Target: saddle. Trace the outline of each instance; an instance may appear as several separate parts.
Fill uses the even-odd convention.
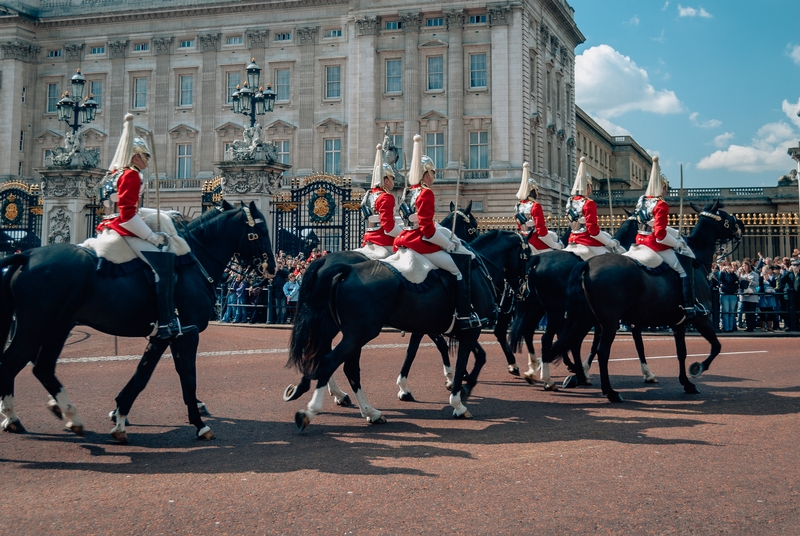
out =
[[[628,251],[622,254],[635,262],[644,270],[653,275],[658,275],[669,272],[677,273],[665,263],[661,256],[647,246],[634,244]]]

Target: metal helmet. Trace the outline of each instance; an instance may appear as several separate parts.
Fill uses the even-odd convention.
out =
[[[382,166],[383,172],[383,177],[392,177],[394,180],[395,176],[394,169],[388,164],[383,162]]]
[[[140,154],[147,157],[150,157],[150,153],[148,148],[144,139],[137,137],[135,137],[133,141],[133,154]]]
[[[434,161],[428,155],[423,155],[421,158],[421,163],[423,174],[428,171],[433,171],[435,174],[436,170]]]
[[[524,162],[523,165],[522,177],[520,187],[517,193],[517,199],[521,201],[527,199],[532,191],[536,191],[538,195],[538,184],[534,178],[530,176],[530,166],[528,162]]]

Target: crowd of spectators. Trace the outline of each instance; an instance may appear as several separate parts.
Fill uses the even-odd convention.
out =
[[[800,249],[795,248],[790,257],[764,257],[760,252],[757,259],[745,258],[741,261],[732,261],[722,260],[712,265],[712,270],[709,276],[712,287],[717,290],[719,295],[718,310],[720,321],[719,328],[724,332],[734,332],[740,330],[749,332],[760,331],[769,332],[781,330],[790,331],[798,331],[797,323],[800,316]]]
[[[246,266],[236,259],[229,264],[218,289],[218,300],[219,306],[218,321],[228,323],[260,323],[287,324],[292,323],[303,275],[309,263],[328,252],[314,248],[307,257],[301,253],[293,257],[280,250],[276,258],[275,274],[267,274],[266,263],[257,268]]]

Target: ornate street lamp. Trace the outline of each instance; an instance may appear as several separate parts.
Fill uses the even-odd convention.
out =
[[[83,93],[86,82],[86,80],[78,69],[76,74],[71,78],[72,98],[68,91],[64,93],[56,105],[58,120],[66,122],[71,129],[75,132],[84,124],[94,121],[98,105],[91,93],[83,99]]]
[[[265,91],[260,85],[260,77],[262,69],[255,63],[255,59],[251,57],[251,61],[246,68],[246,74],[247,80],[241,89],[238,85],[236,90],[231,96],[234,113],[241,113],[250,117],[250,128],[254,127],[257,115],[264,115],[268,112],[273,112],[276,94],[272,89],[269,83]]]

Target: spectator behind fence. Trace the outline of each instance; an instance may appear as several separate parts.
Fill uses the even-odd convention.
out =
[[[742,310],[745,318],[747,332],[753,332],[756,324],[755,312],[758,304],[758,274],[752,270],[750,262],[745,261],[742,265],[742,273],[740,276],[740,282]]]
[[[783,274],[780,279],[780,288],[784,295],[784,300],[787,306],[787,310],[794,308],[795,314],[795,322],[792,326],[790,321],[791,316],[787,313],[786,331],[796,331],[798,327],[797,324],[797,313],[800,309],[800,260],[795,259],[790,261],[790,269]]]
[[[295,311],[300,288],[300,284],[297,282],[295,274],[291,273],[288,277],[288,280],[284,286],[283,291],[286,296],[287,312],[287,323],[293,323]]]
[[[273,318],[273,322],[279,324],[284,324],[286,321],[286,305],[287,307],[286,296],[283,290],[284,286],[288,280],[289,272],[286,268],[283,261],[279,261],[275,274],[272,280],[272,306],[274,309]]]
[[[719,282],[722,323],[722,328],[723,332],[732,332],[737,330],[735,317],[736,309],[738,302],[737,296],[738,288],[738,277],[729,261],[724,261],[719,276]]]
[[[779,328],[775,314],[776,306],[775,296],[778,283],[778,279],[774,276],[772,266],[765,264],[761,270],[759,293],[759,321],[761,331],[773,331]]]

